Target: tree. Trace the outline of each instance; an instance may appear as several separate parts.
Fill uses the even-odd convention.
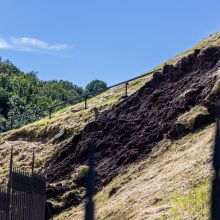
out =
[[[6,121],[7,123],[8,118],[20,118],[26,116],[20,120],[15,120],[13,124],[16,127],[18,127],[29,122],[31,122],[43,116],[49,112],[43,110],[59,104],[68,100],[70,100],[72,104],[77,103],[83,100],[84,96],[90,93],[97,92],[108,87],[105,82],[99,80],[95,80],[91,82],[86,86],[86,90],[84,90],[80,87],[70,82],[62,80],[43,81],[37,78],[37,72],[32,71],[28,73],[24,73],[8,60],[4,61],[0,58],[0,121]],[[8,129],[7,128],[0,123],[0,132]],[[65,106],[59,106],[52,110],[55,111]]]
[[[99,80],[94,80],[90,82],[85,88],[85,92],[88,93],[94,93],[98,92],[107,88],[107,84],[103,81]]]

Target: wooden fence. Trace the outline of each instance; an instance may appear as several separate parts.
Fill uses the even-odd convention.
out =
[[[33,155],[32,168],[31,172],[28,172],[13,166],[13,149],[11,152],[9,180],[8,181],[7,187],[0,187],[0,220],[45,220],[45,213],[46,191],[46,178],[44,175],[35,173],[34,170],[34,157]]]

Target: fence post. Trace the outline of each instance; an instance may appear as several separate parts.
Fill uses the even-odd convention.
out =
[[[128,95],[128,84],[130,83],[126,82],[125,85],[125,97],[129,96]]]
[[[13,128],[13,120],[11,118],[10,123],[10,130],[14,129]]]
[[[47,208],[49,216],[50,216],[51,220],[53,220],[53,217],[47,202],[46,199],[46,191],[45,193],[45,199],[44,197],[45,203],[45,210],[46,212],[46,208]],[[46,186],[46,190],[48,186],[47,178],[48,174],[48,163],[46,160],[45,167],[45,172]]]
[[[85,220],[94,220],[94,206],[93,197],[95,193],[95,145],[96,145],[95,141],[91,141],[88,146],[89,162],[89,169],[87,175],[86,190],[86,195]]]
[[[220,166],[220,101],[217,102],[216,113],[216,121],[217,119],[216,128],[216,132],[214,148],[213,163],[214,172],[214,176],[212,182],[212,195],[211,214],[211,220],[219,220],[220,218],[220,180],[219,176]]]
[[[51,119],[52,112],[52,108],[49,108],[49,119]]]
[[[85,105],[85,111],[87,108],[87,96],[84,97]]]
[[[13,164],[13,147],[11,148],[10,159],[10,163],[9,178],[7,189],[8,202],[9,206],[7,216],[7,220],[10,220],[11,218],[12,212],[11,214],[12,208],[12,180]]]

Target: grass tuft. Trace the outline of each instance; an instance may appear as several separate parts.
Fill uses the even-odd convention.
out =
[[[218,95],[220,94],[220,79],[218,79],[215,84],[211,92],[211,94]]]
[[[195,122],[196,119],[200,116],[208,116],[209,114],[209,113],[206,107],[200,105],[193,107],[191,110],[183,114],[179,117],[177,121],[181,124],[182,124],[191,129],[194,128]]]

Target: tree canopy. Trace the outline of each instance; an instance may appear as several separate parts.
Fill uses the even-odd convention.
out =
[[[17,118],[25,114],[34,113],[29,117],[21,121],[14,122],[18,126],[31,122],[42,116],[36,113],[49,107],[71,99],[77,102],[82,100],[85,93],[84,89],[72,83],[72,82],[60,80],[45,81],[39,80],[36,73],[34,72],[25,73],[21,71],[14,65],[9,61],[2,61],[0,57],[0,121],[6,120],[10,118]],[[96,80],[89,83],[86,89],[90,92],[93,92],[106,87],[106,83]],[[7,129],[1,124],[0,124],[0,131]]]
[[[107,88],[107,84],[104,82],[100,80],[94,80],[90,82],[85,88],[85,89],[87,92],[88,93],[94,93],[98,92]]]

